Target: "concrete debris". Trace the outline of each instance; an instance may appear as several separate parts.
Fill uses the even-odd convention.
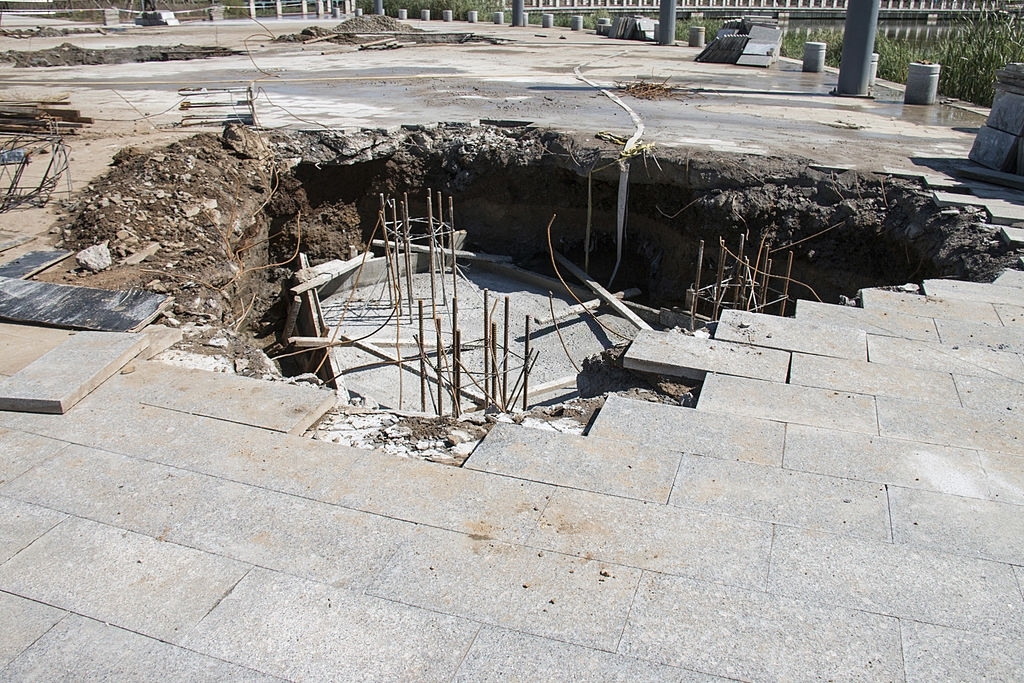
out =
[[[779,29],[775,20],[759,18],[746,18],[725,23],[714,40],[707,44],[704,49],[696,58],[698,62],[735,64],[749,66],[767,67],[776,62],[780,54],[783,31]]]

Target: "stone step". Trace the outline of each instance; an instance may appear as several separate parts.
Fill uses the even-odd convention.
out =
[[[957,394],[956,386],[950,373],[828,357],[794,353],[789,382],[795,385],[862,393],[877,396],[887,396],[959,407],[961,404]]]
[[[612,440],[544,431],[512,424],[497,423],[463,466],[468,469],[484,471],[525,480],[662,503],[667,503],[681,454],[665,449],[651,448]]]
[[[930,341],[937,341],[938,337],[933,318],[885,310],[870,310],[858,307],[829,304],[806,300],[798,300],[795,305],[794,319],[813,323],[830,324],[858,328],[872,334]]]
[[[700,381],[710,372],[751,377],[784,382],[788,373],[790,358],[789,352],[762,348],[693,336],[678,332],[661,332],[641,330],[628,349],[623,359],[623,366],[628,369],[679,377]]]
[[[979,410],[928,405],[880,396],[877,400],[879,435],[947,446],[969,448],[985,451],[1024,455],[1024,416],[1011,411]]]
[[[923,281],[923,289],[927,295],[951,300],[997,304],[1024,305],[1024,291],[1017,287],[1005,287],[993,284],[941,279],[931,279]]]
[[[967,346],[986,347],[1000,351],[1018,353],[1024,353],[1024,336],[1020,327],[1016,325],[1008,326],[1000,326],[948,320],[937,320],[936,323],[942,344],[950,346]]]
[[[149,342],[146,336],[132,333],[80,332],[73,335],[11,376],[0,380],[0,410],[63,414],[148,347]]]
[[[1016,269],[1006,269],[993,281],[993,285],[1005,287],[1012,287],[1024,289],[1024,271]],[[1024,228],[1020,230],[1024,234]],[[1021,246],[1024,246],[1023,242]]]
[[[737,310],[727,310],[722,313],[715,332],[715,339],[776,349],[850,359],[866,360],[866,332],[859,329],[837,325],[830,325]]]
[[[637,444],[649,448],[660,448],[721,458],[781,466],[786,427],[780,422],[736,415],[628,399],[613,394],[609,395],[590,427],[588,434],[593,437]]]
[[[720,375],[710,375],[704,384],[698,401],[697,410],[740,415],[847,431],[878,434],[875,414],[875,399],[870,395],[816,388]]]
[[[926,317],[969,321],[993,324],[1000,324],[1000,319],[994,307],[990,304],[943,298],[872,288],[860,290],[859,295],[864,309],[877,313],[882,311]]]
[[[912,367],[927,370],[982,377],[992,377],[1024,381],[1024,360],[1020,354],[1002,351],[986,346],[959,346],[868,335],[869,362],[891,366]]]

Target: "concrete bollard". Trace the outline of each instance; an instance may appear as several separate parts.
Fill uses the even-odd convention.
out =
[[[827,44],[819,42],[804,42],[804,48],[803,63],[802,70],[805,72],[817,73],[823,71],[824,67]]]
[[[573,15],[570,21],[570,25],[571,31],[582,31],[583,27],[584,17],[580,15]]]
[[[431,17],[431,13],[430,9],[421,9],[420,19],[423,21],[430,21]]]
[[[549,13],[545,13],[541,15],[542,24],[542,28],[547,29],[553,28],[554,24],[554,14]]]
[[[120,24],[119,16],[119,10],[115,8],[107,8],[103,10],[103,26],[115,26]]]
[[[494,12],[493,16],[493,20],[494,24],[499,25],[504,25],[504,12]]]
[[[872,53],[870,62],[868,84],[869,88],[874,87],[877,75],[879,55],[878,53]]]
[[[207,9],[208,17],[209,21],[224,21],[224,5],[215,5]]]
[[[398,12],[398,19],[403,21],[408,19],[408,10],[406,9],[399,9]]]
[[[449,23],[453,21],[453,14],[452,10],[443,10],[442,14],[442,18],[443,22],[449,22]]]
[[[333,18],[336,20],[340,20],[342,16],[342,11],[341,7],[334,7],[333,12]]]
[[[362,8],[355,8],[354,12],[354,16],[358,17],[363,16],[363,12]]]
[[[691,26],[689,29],[689,38],[688,43],[689,47],[698,48],[703,48],[705,45],[706,27],[702,26]]]
[[[937,90],[941,66],[937,64],[923,64],[914,62],[909,65],[904,101],[905,104],[918,105],[930,105],[936,103]]]
[[[518,25],[524,27],[528,27],[530,23],[529,16],[528,12],[523,11],[520,17],[520,21]]]
[[[478,23],[478,11],[467,11],[467,21],[470,23]]]

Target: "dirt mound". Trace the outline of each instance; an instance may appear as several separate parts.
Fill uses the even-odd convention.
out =
[[[19,68],[114,64],[137,62],[172,61],[201,59],[239,54],[239,52],[220,47],[193,46],[181,44],[173,47],[159,46],[142,46],[129,48],[95,49],[82,48],[69,43],[64,43],[55,48],[35,51],[7,51],[0,54],[0,61],[12,62]]]
[[[393,18],[381,15],[366,15],[358,17],[354,17],[343,22],[333,29],[335,33],[419,33],[421,30],[400,22]]]

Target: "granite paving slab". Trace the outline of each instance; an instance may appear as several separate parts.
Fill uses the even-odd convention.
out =
[[[63,413],[115,373],[146,348],[148,342],[144,336],[128,333],[78,332],[10,377],[0,378],[0,410],[54,413]]]
[[[673,506],[629,500],[569,489],[559,489],[553,496],[529,542],[530,546],[556,552],[671,574],[728,584],[761,589],[766,579],[772,532],[771,524]]]
[[[622,654],[742,680],[903,680],[898,621],[885,616],[710,583],[645,572],[618,649]]]
[[[962,320],[993,324],[999,324],[999,318],[991,304],[980,303],[961,300],[951,300],[917,294],[869,288],[860,290],[859,294],[864,309],[877,313],[885,311],[892,313],[903,314],[941,319]]]
[[[855,539],[803,529],[777,527],[773,547],[768,589],[771,593],[909,619],[914,619],[961,629],[989,632],[1024,632],[1024,604],[1011,565],[939,552],[916,546]]]
[[[1005,326],[1020,326],[1024,325],[1024,306],[1011,305],[1007,304],[993,304],[993,307],[996,311],[1001,323]]]
[[[911,367],[939,372],[976,376],[1006,378],[1024,380],[1024,364],[1020,355],[987,347],[945,345],[886,337],[868,335],[869,362],[892,366]]]
[[[5,667],[23,651],[35,642],[66,615],[65,611],[8,593],[0,592],[0,623],[4,624],[4,628],[0,630],[0,678],[18,681],[18,677],[10,676]]]
[[[145,404],[212,418],[296,434],[302,433],[336,404],[337,399],[333,392],[308,385],[295,385],[284,382],[270,382],[234,375],[181,368],[157,362],[135,363],[135,371],[120,378],[121,387],[139,397],[139,401]]]
[[[885,489],[878,484],[780,469],[776,467],[696,456],[684,455],[670,501],[672,505],[738,516],[766,522],[774,522],[867,538],[887,540],[891,538]]]
[[[997,411],[947,408],[879,397],[877,403],[880,434],[929,443],[1024,455],[1024,415],[1015,414],[1011,411]]]
[[[0,564],[8,560],[65,519],[66,515],[58,511],[9,498],[5,487],[0,496]]]
[[[0,428],[0,486],[67,447],[68,442],[14,430]]]
[[[336,494],[328,502],[363,511],[487,538],[515,542],[523,541],[535,529],[537,520],[555,489],[550,485],[511,478],[479,471],[443,466],[429,462],[392,457],[384,454],[364,452],[364,456],[345,472],[344,482],[338,482]]]
[[[1024,289],[1024,271],[1012,268],[1008,268],[995,278],[992,284],[1005,287],[1014,287]],[[1013,230],[1024,236],[1024,229],[1004,228],[1003,231]]]
[[[0,375],[5,376],[13,375],[49,351],[57,347],[73,334],[69,331],[50,328],[43,328],[0,322]]]
[[[1024,353],[1024,336],[1019,328],[1014,326],[1009,326],[968,323],[957,321],[938,320],[936,322],[943,345],[975,346],[986,347],[996,350],[1017,353]]]
[[[877,433],[874,398],[869,395],[726,376],[712,375],[704,382],[696,410],[738,414],[750,417],[869,433]]]
[[[1024,639],[1017,635],[996,633],[981,634],[910,620],[901,620],[901,630],[904,660],[908,681],[958,681],[979,680],[1008,681],[1017,679],[1024,670]]]
[[[967,375],[953,374],[960,399],[964,407],[975,409],[983,409],[997,412],[1024,409],[1024,381],[994,377],[979,377]]]
[[[184,639],[186,648],[288,680],[390,680],[449,681],[480,627],[473,622],[256,567],[248,573]]]
[[[481,629],[453,679],[457,683],[483,683],[513,680],[528,681],[598,681],[610,683],[633,683],[637,681],[708,682],[725,680],[720,678],[594,649],[572,645],[511,630],[487,626]]]
[[[95,620],[72,614],[57,624],[17,658],[0,675],[7,680],[122,680],[159,682],[168,680],[262,682],[278,681],[279,679]]]
[[[887,396],[960,407],[960,402],[953,379],[950,374],[908,367],[893,366],[874,363],[798,353],[794,353],[789,380],[790,384],[866,394],[878,396]]]
[[[641,446],[619,441],[544,431],[512,424],[496,423],[464,465],[467,469],[484,471],[532,481],[663,503],[668,501],[680,456],[678,452]]]
[[[981,451],[979,455],[982,465],[986,472],[992,499],[1018,505],[1024,505],[1024,468],[1021,461],[1020,456]]]
[[[786,426],[781,422],[674,406],[630,399],[610,394],[589,428],[589,435],[617,441],[633,443],[650,448],[662,448],[714,457],[766,464],[781,464]]]
[[[795,304],[794,318],[803,321],[852,327],[863,330],[871,334],[929,341],[937,341],[938,337],[933,318],[885,310],[874,310],[806,300],[797,300]]]
[[[206,615],[249,568],[245,564],[82,519],[69,518],[52,529],[0,567],[0,589],[169,642],[177,640]]]
[[[928,279],[923,281],[923,289],[927,296],[967,302],[977,302],[997,304],[1024,305],[1024,291],[1017,287],[1004,287],[994,284],[955,280],[935,279]]]
[[[789,364],[789,352],[743,344],[735,344],[715,339],[707,339],[672,331],[662,332],[641,329],[623,357],[623,368],[702,381],[708,372],[736,375],[776,381],[785,381]]]
[[[866,360],[866,334],[864,330],[833,324],[826,324],[737,310],[728,309],[722,312],[715,333],[715,339],[737,343],[833,357]]]
[[[890,487],[889,492],[894,542],[928,547],[945,552],[1020,565],[1024,564],[1024,507],[1015,504],[955,496],[946,494]]]
[[[445,614],[513,629],[578,645],[615,652],[642,571],[635,568],[555,553],[439,529],[421,526],[412,540],[397,551],[367,590],[367,594]]]
[[[403,522],[107,452],[74,446],[13,482],[3,489],[5,495],[210,553],[338,586],[365,586],[395,548],[404,541],[412,525]]]
[[[784,466],[789,469],[816,473],[829,476],[981,498],[990,497],[990,484],[987,472],[977,451],[872,435],[836,431],[799,425],[789,425],[787,429]]]

